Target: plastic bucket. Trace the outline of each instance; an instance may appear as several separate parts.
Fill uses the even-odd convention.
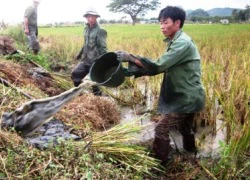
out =
[[[125,79],[125,74],[121,63],[117,60],[117,56],[116,54],[112,52],[109,52],[99,57],[92,65],[90,71],[90,76],[91,80],[97,82],[99,86],[100,85],[110,87],[117,87],[123,83]]]

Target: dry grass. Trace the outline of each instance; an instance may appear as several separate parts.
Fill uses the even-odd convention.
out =
[[[120,113],[119,108],[115,101],[110,98],[106,97],[102,97],[96,96],[90,93],[88,93],[75,98],[74,100],[65,105],[63,109],[55,116],[59,119],[60,119],[67,124],[74,127],[76,126],[77,129],[85,129],[87,124],[88,125],[89,125],[91,129],[99,129],[105,130],[118,123],[120,119]]]

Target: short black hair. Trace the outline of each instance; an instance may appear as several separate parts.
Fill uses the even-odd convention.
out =
[[[166,7],[160,11],[158,18],[159,22],[161,19],[165,19],[170,18],[175,22],[176,20],[180,20],[181,21],[180,26],[181,29],[183,27],[186,16],[186,13],[182,8],[174,6],[168,6]]]

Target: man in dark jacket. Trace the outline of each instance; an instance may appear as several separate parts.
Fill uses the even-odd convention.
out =
[[[185,33],[182,30],[186,15],[184,10],[178,7],[168,6],[161,10],[158,18],[161,25],[161,30],[166,39],[164,40],[167,44],[166,50],[162,56],[158,60],[154,61],[144,57],[134,56],[124,51],[117,51],[117,56],[119,61],[133,63],[142,68],[137,71],[132,72],[128,70],[128,75],[134,75],[137,77],[145,75],[154,75],[164,73],[164,78],[162,83],[158,106],[158,110],[165,116],[157,123],[155,130],[155,138],[153,144],[153,150],[155,154],[155,157],[161,160],[163,165],[167,163],[170,150],[170,141],[169,134],[171,128],[177,128],[183,136],[183,148],[187,151],[192,152],[196,152],[194,132],[193,131],[193,124],[195,113],[200,111],[204,108],[205,100],[205,94],[201,79],[201,73],[200,56],[197,47],[190,37]]]
[[[29,6],[26,10],[24,16],[24,31],[28,39],[29,43],[29,48],[32,49],[34,54],[36,54],[39,52],[40,48],[40,47],[39,43],[37,39],[38,33],[37,16],[37,8],[40,2],[40,0],[33,0],[33,5]]]
[[[87,20],[87,22],[86,26],[84,30],[84,44],[79,53],[77,54],[76,59],[81,59],[81,61],[74,69],[71,75],[71,79],[73,80],[75,86],[79,86],[79,85],[82,81],[83,78],[89,73],[90,69],[91,66],[98,57],[107,52],[107,43],[106,45],[107,32],[98,24],[97,19],[100,16],[95,10],[91,9],[84,14],[84,16]],[[97,86],[93,86],[92,88],[95,95],[101,95],[101,91],[100,90]]]

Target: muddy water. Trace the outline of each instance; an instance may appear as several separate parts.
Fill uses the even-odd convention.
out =
[[[210,126],[202,127],[198,127],[196,132],[195,135],[197,144],[198,152],[197,158],[198,157],[211,157],[216,159],[220,157],[219,155],[220,149],[220,143],[225,141],[226,137],[226,128],[224,127],[224,123],[222,120],[218,119],[216,121],[216,127],[215,131],[214,128]],[[147,142],[151,146],[154,138],[154,129],[156,125],[156,123],[150,120],[150,114],[144,114],[142,118],[141,119],[141,125],[145,125],[147,124],[146,128],[138,137],[138,139],[142,142]],[[143,115],[138,115],[136,114],[136,110],[132,109],[129,107],[122,107],[121,110],[121,123],[123,123],[139,118]],[[182,138],[181,134],[177,131],[171,131],[170,133],[171,145],[174,149],[177,149],[181,151],[183,150]]]

